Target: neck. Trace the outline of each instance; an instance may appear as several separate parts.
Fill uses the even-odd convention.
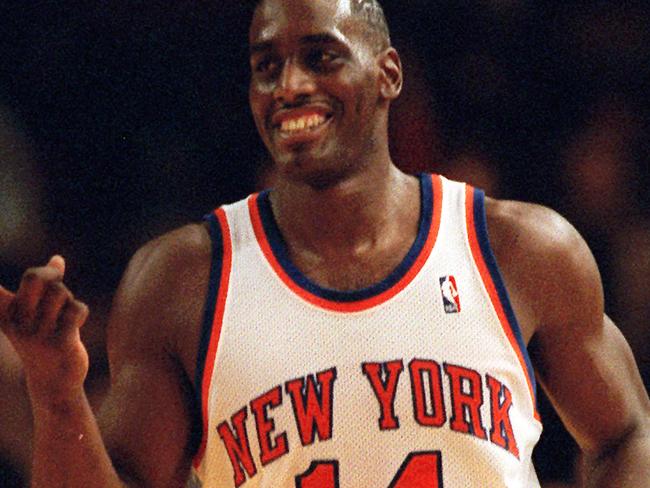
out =
[[[420,202],[416,179],[401,173],[390,161],[384,165],[375,165],[325,188],[319,188],[293,181],[282,179],[271,195],[272,208],[279,227],[291,254],[306,254],[325,259],[343,255],[354,256],[371,254],[376,250],[392,247],[397,240],[412,242],[404,237],[417,233]]]

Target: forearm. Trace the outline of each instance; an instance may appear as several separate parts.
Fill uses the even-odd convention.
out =
[[[83,488],[91,487],[104,488],[124,488],[126,485],[120,481],[105,447],[95,418],[84,392],[80,391],[71,398],[55,403],[48,400],[39,400],[32,397],[32,407],[34,418],[34,440],[33,449],[32,488]]]
[[[600,456],[585,456],[584,476],[586,488],[602,488],[606,487],[627,488],[648,488],[650,481],[650,428],[645,428],[631,434],[619,445],[614,448],[610,449]]]

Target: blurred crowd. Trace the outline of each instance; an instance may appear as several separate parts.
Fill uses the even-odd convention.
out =
[[[25,267],[45,262],[52,253],[61,253],[69,260],[68,285],[91,306],[91,317],[83,332],[93,360],[87,386],[97,404],[106,385],[104,329],[113,292],[131,254],[147,240],[272,182],[273,170],[258,139],[247,106],[247,22],[239,2],[83,2],[7,2],[0,6],[0,284],[14,290]],[[410,172],[432,171],[482,187],[490,196],[538,202],[559,211],[577,227],[593,250],[605,283],[607,311],[629,340],[648,389],[650,385],[650,199],[650,100],[647,96],[650,65],[650,22],[643,2],[488,0],[445,2],[414,0],[383,2],[405,69],[405,90],[391,113],[391,143],[395,162]],[[24,434],[30,421],[18,360],[0,334],[0,486],[21,486],[21,474],[28,471],[29,436]],[[546,430],[535,455],[544,487],[577,486],[576,448],[542,394],[539,402]]]

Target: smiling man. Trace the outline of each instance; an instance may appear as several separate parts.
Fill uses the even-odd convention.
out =
[[[250,42],[252,79],[250,90],[251,107],[258,129],[280,172],[289,180],[308,178],[312,184],[319,187],[362,171],[377,159],[391,161],[385,145],[388,102],[397,96],[401,87],[401,70],[398,56],[391,46],[384,23],[377,19],[379,6],[371,2],[332,2],[316,12],[312,5],[298,3],[289,9],[280,4],[266,3],[260,6],[252,24]],[[384,103],[379,103],[379,96],[384,97]],[[383,58],[378,62],[380,52]]]
[[[402,86],[402,69],[377,2],[350,0],[263,0],[256,6],[250,30],[250,105],[258,130],[277,166],[278,186],[216,210],[203,225],[188,225],[148,244],[135,255],[117,292],[109,326],[111,389],[97,422],[82,389],[88,359],[78,331],[88,311],[63,284],[65,264],[57,255],[44,267],[27,270],[17,293],[0,289],[0,323],[23,360],[34,417],[34,487],[171,487],[183,484],[191,472],[192,484],[208,487],[325,488],[538,487],[530,455],[542,429],[535,403],[536,375],[586,455],[591,486],[643,487],[650,478],[649,402],[626,342],[604,313],[601,282],[591,254],[577,232],[558,215],[540,206],[487,199],[480,190],[433,175],[408,176],[394,167],[388,149],[388,110]]]

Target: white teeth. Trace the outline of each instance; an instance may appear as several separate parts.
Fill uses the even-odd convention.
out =
[[[300,117],[296,119],[289,119],[282,122],[280,127],[281,131],[291,133],[313,128],[321,125],[326,121],[325,117],[321,115],[314,114],[311,115]]]

